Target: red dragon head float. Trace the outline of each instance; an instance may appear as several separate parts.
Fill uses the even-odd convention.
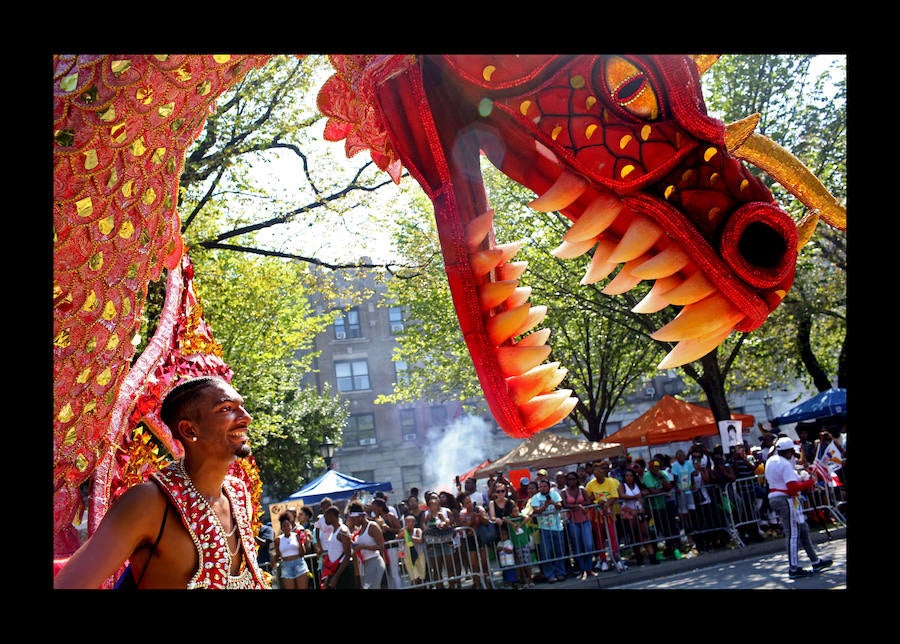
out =
[[[583,283],[597,282],[622,266],[604,291],[622,294],[643,279],[656,283],[635,311],[648,313],[673,305],[684,308],[652,337],[678,343],[659,367],[679,366],[711,351],[732,331],[758,328],[791,287],[798,247],[809,237],[818,218],[843,228],[845,212],[799,162],[753,131],[753,120],[727,127],[707,115],[698,78],[709,59],[689,56],[331,55],[336,72],[321,89],[317,104],[329,119],[325,138],[345,141],[348,157],[368,149],[377,165],[398,182],[405,166],[432,200],[454,306],[486,398],[499,425],[512,437],[527,437],[564,419],[577,402],[569,390],[554,390],[567,373],[556,363],[541,364],[549,356],[548,329],[536,330],[547,308],[528,304],[530,289],[517,285],[526,263],[511,261],[520,243],[497,244],[479,166],[482,152],[504,173],[539,195],[530,205],[541,211],[559,211],[573,222],[554,254],[565,259],[593,253]],[[54,57],[54,550],[62,556],[74,550],[70,526],[82,501],[78,487],[96,472],[105,482],[95,492],[89,520],[96,526],[122,477],[121,450],[138,421],[149,427],[174,455],[181,452],[155,414],[157,402],[179,376],[206,371],[231,375],[217,354],[190,289],[190,270],[180,237],[176,194],[185,151],[200,131],[217,97],[269,56],[59,55]],[[129,368],[149,280],[158,279],[164,267],[170,269],[163,322],[143,355]],[[770,191],[742,166],[741,157],[766,170],[813,210],[799,228],[774,202]]]
[[[774,202],[770,191],[729,152],[751,140],[753,122],[727,130],[723,123],[707,115],[699,81],[701,66],[711,61],[687,56],[442,55],[440,56],[331,56],[336,72],[321,89],[317,105],[330,119],[325,136],[334,141],[345,137],[348,156],[368,146],[376,163],[397,180],[402,162],[432,200],[454,307],[487,400],[498,424],[511,436],[527,437],[562,420],[577,403],[570,390],[553,390],[567,374],[557,363],[540,364],[549,356],[548,329],[532,332],[546,314],[546,308],[526,303],[531,290],[517,286],[526,263],[510,261],[520,245],[496,243],[479,165],[482,152],[504,174],[540,195],[529,205],[539,211],[559,211],[573,222],[553,254],[564,259],[593,253],[582,284],[597,282],[621,267],[603,291],[611,295],[624,293],[643,280],[656,281],[634,312],[654,313],[670,305],[683,307],[677,317],[653,334],[654,340],[678,342],[658,367],[670,368],[698,359],[719,345],[733,330],[752,331],[776,308],[792,284],[798,248],[798,225]],[[840,211],[814,178],[805,177],[815,197],[841,221]],[[769,144],[771,168],[779,172],[791,159]]]

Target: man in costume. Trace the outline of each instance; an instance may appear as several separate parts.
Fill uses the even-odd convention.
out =
[[[184,444],[184,458],[153,474],[151,480],[128,489],[111,507],[96,531],[72,556],[53,581],[56,588],[98,588],[128,560],[129,564],[123,575],[127,587],[185,589],[261,589],[269,587],[258,565],[255,537],[251,524],[251,498],[246,486],[239,478],[226,474],[233,459],[249,456],[248,429],[251,417],[244,407],[242,398],[230,384],[216,375],[184,380],[173,388],[162,403],[160,416],[171,431]]]

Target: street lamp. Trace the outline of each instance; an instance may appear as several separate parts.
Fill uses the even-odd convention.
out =
[[[771,406],[773,401],[773,397],[768,393],[763,397],[767,419],[768,420],[772,420],[772,411]]]
[[[335,445],[327,435],[323,440],[319,447],[319,452],[326,464],[326,469],[331,469],[331,465],[335,450]]]

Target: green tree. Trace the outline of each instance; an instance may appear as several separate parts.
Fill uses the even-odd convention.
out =
[[[264,435],[259,443],[255,441],[253,450],[267,493],[282,500],[325,469],[324,462],[316,449],[325,437],[332,438],[335,443],[339,442],[340,434],[349,417],[349,403],[331,391],[327,382],[320,393],[311,388],[301,388],[296,380],[283,380],[276,384],[281,385],[280,398],[281,408],[277,410],[281,417],[280,424]],[[289,375],[296,377],[296,371]]]
[[[195,285],[207,320],[223,350],[223,359],[235,371],[234,384],[241,391],[254,418],[251,439],[268,493],[277,495],[286,490],[293,491],[305,475],[308,458],[293,459],[294,454],[314,454],[314,448],[326,435],[338,443],[349,412],[336,393],[307,391],[301,386],[302,375],[311,368],[313,339],[331,320],[331,314],[317,314],[308,303],[311,294],[327,302],[338,296],[328,273],[311,273],[312,266],[342,267],[313,254],[296,254],[288,238],[301,234],[321,218],[340,219],[366,201],[364,197],[390,182],[369,163],[343,164],[338,172],[333,161],[310,158],[328,155],[330,148],[321,144],[322,117],[315,108],[315,94],[330,69],[323,57],[275,56],[267,65],[250,73],[218,101],[216,110],[188,152],[180,184],[179,209],[186,246],[196,269]],[[150,286],[143,338],[152,336],[164,296],[165,279]],[[307,182],[299,193],[285,190],[267,169],[287,163]]]
[[[810,73],[813,55],[736,55],[722,57],[702,79],[709,111],[727,123],[757,112],[761,116],[758,130],[796,155],[840,202],[846,199],[846,58],[838,58],[821,74],[814,76]],[[780,306],[760,328],[734,342],[723,364],[735,364],[737,375],[733,383],[752,389],[801,377],[821,391],[831,387],[834,381],[843,388],[847,385],[846,320],[846,234],[820,223],[809,242],[801,249],[793,286]],[[790,213],[798,220],[806,213],[806,207],[767,175],[759,174]],[[704,368],[714,369],[711,359],[703,361]],[[740,361],[735,362],[737,349],[741,351]]]
[[[311,272],[308,265],[283,259],[217,251],[202,251],[192,255],[196,271],[195,286],[204,306],[204,315],[223,351],[223,358],[234,372],[234,384],[244,397],[253,419],[251,426],[251,440],[267,492],[277,494],[286,486],[294,491],[309,459],[281,461],[277,458],[310,451],[308,443],[316,444],[326,435],[338,442],[349,412],[339,398],[327,390],[319,394],[303,389],[302,376],[312,368],[314,338],[332,321],[329,315],[316,315],[308,299],[308,294],[328,290],[330,285]]]

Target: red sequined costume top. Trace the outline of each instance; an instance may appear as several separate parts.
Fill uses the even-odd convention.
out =
[[[198,492],[183,466],[182,461],[178,461],[151,475],[151,479],[165,492],[178,512],[184,525],[195,544],[199,558],[198,568],[187,585],[187,589],[270,589],[256,560],[256,543],[250,520],[251,508],[250,496],[244,483],[237,477],[227,475],[222,489],[229,500],[244,554],[241,574],[236,577],[230,576],[232,556],[228,549],[225,532],[218,518],[204,496]]]

